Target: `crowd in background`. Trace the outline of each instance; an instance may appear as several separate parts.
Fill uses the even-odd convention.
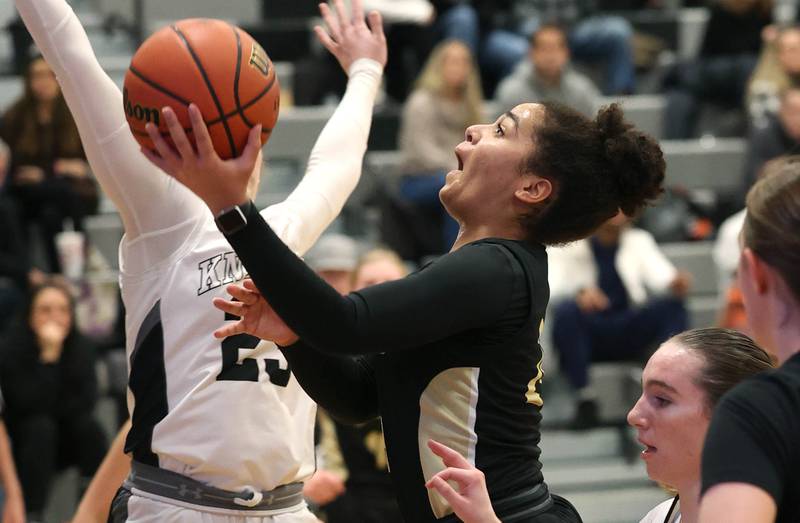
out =
[[[342,293],[402,276],[452,246],[459,227],[441,206],[438,195],[448,171],[459,166],[453,151],[467,125],[486,120],[487,101],[504,111],[523,101],[557,101],[591,116],[605,97],[639,93],[636,76],[659,68],[659,91],[665,98],[664,139],[697,139],[703,119],[712,113],[719,135],[747,137],[748,151],[741,178],[741,190],[729,197],[739,211],[745,193],[772,159],[797,152],[800,141],[800,27],[795,25],[798,8],[775,0],[708,0],[682,3],[709,8],[710,15],[697,57],[665,63],[644,57],[651,49],[670,51],[665,41],[634,28],[626,14],[640,10],[665,11],[670,7],[663,0],[424,0],[405,2],[371,0],[365,8],[381,10],[386,21],[390,61],[386,70],[385,103],[400,109],[397,143],[402,159],[394,197],[405,210],[408,221],[423,224],[411,233],[413,248],[382,237],[400,255],[341,236],[326,236],[308,257],[308,264]],[[23,93],[0,117],[0,373],[5,431],[0,431],[0,473],[7,496],[6,511],[28,512],[33,520],[41,518],[55,473],[68,466],[77,466],[83,482],[92,476],[106,449],[106,436],[94,414],[98,391],[94,365],[105,348],[125,345],[119,321],[102,336],[82,330],[75,313],[84,274],[74,268],[75,232],[84,231],[84,218],[96,212],[101,194],[90,172],[76,127],[50,68],[41,57],[30,55],[22,71]],[[552,345],[576,398],[575,429],[594,427],[598,414],[587,371],[593,362],[625,360],[645,363],[659,344],[689,327],[686,298],[693,281],[668,261],[651,233],[619,216],[606,223],[592,238],[550,252]],[[327,420],[322,412],[319,433],[320,472],[306,485],[306,495],[333,521],[390,521],[391,505],[368,506],[363,500],[392,500],[372,494],[390,490],[379,424],[353,428]],[[716,239],[723,297],[719,324],[744,330],[739,292],[730,276],[739,253],[735,238],[744,218],[743,211],[713,226],[703,239]],[[295,104],[317,104],[341,94],[345,84],[327,58],[310,57],[315,81],[297,88]],[[77,247],[86,259],[92,246],[80,239]],[[13,460],[2,449],[10,437]],[[7,478],[19,476],[17,487]]]

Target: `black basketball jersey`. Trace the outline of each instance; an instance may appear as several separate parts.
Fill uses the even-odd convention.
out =
[[[545,247],[504,239],[485,239],[467,244],[404,279],[367,288],[341,298],[277,243],[275,235],[263,225],[252,224],[229,238],[263,295],[303,341],[283,350],[301,384],[332,416],[355,422],[381,415],[390,467],[404,519],[412,523],[454,519],[452,508],[437,494],[426,489],[425,482],[445,467],[426,445],[432,438],[458,451],[484,472],[495,510],[501,519],[527,515],[547,505],[550,499],[539,464],[541,349],[537,340],[549,296]],[[262,274],[284,274],[283,279],[265,278]],[[248,219],[258,223],[259,215],[248,211]]]
[[[539,431],[541,399],[538,392],[542,357],[538,336],[548,298],[546,255],[543,248],[530,248],[521,243],[501,240],[482,241],[506,256],[511,279],[528,287],[514,286],[506,314],[492,324],[463,332],[411,350],[387,352],[373,357],[390,469],[406,521],[432,521],[453,512],[445,500],[423,484],[445,466],[428,448],[427,441],[432,438],[458,451],[484,472],[491,497],[495,501],[529,492],[528,500],[519,499],[522,507],[533,507],[548,498],[539,461]]]

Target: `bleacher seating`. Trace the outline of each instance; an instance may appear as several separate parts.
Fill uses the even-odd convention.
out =
[[[657,139],[661,139],[663,124],[663,114],[666,103],[664,97],[660,95],[632,95],[634,96],[614,97],[605,97],[601,99],[598,108],[611,103],[621,103],[626,118],[638,128]]]
[[[117,213],[105,213],[87,217],[84,221],[84,226],[89,242],[96,247],[109,266],[115,271],[119,269],[118,256],[118,248],[124,232],[122,222]]]
[[[678,269],[687,271],[694,277],[690,297],[716,296],[718,292],[717,284],[718,282],[716,268],[712,258],[713,243],[709,241],[702,242],[679,242],[663,244],[661,248],[664,253]]]
[[[690,190],[695,189],[709,189],[719,193],[732,193],[740,189],[742,185],[744,163],[746,152],[746,140],[737,138],[709,138],[696,140],[662,141],[662,146],[667,164],[666,182],[669,187],[680,186]]]
[[[0,107],[4,109],[8,108],[23,92],[23,83],[21,79],[17,77],[0,77]]]
[[[227,0],[223,2],[216,0],[172,0],[168,1],[142,0],[143,4],[144,18],[146,22],[146,30],[148,34],[168,21],[172,21],[184,18],[188,16],[216,18],[237,22],[258,20],[260,16],[260,0]],[[134,2],[127,0],[93,0],[95,11],[102,16],[114,14],[120,16],[124,19],[130,21],[134,18]]]

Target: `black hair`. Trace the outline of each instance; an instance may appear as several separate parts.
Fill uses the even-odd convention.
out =
[[[563,244],[589,236],[603,223],[621,211],[630,217],[661,194],[665,171],[665,163],[662,151],[657,141],[625,121],[622,109],[617,103],[601,108],[594,121],[567,106],[544,102],[544,119],[533,128],[533,151],[523,162],[521,171],[534,173],[551,181],[554,191],[543,206],[538,206],[521,218],[529,240],[547,245]]]
[[[549,22],[551,23],[546,23],[539,26],[536,31],[533,32],[530,37],[530,46],[535,47],[538,36],[544,32],[549,31],[555,31],[561,33],[563,40],[565,46],[568,42],[568,37],[566,29],[563,25],[553,22]]]

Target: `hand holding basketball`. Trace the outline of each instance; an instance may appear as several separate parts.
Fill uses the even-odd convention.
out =
[[[207,204],[214,215],[226,208],[245,202],[249,199],[248,186],[254,171],[261,167],[261,124],[257,125],[250,130],[247,143],[241,155],[230,160],[222,160],[215,149],[199,108],[195,104],[190,104],[188,111],[197,151],[195,151],[175,113],[171,108],[166,107],[161,111],[171,139],[175,146],[174,150],[161,135],[159,128],[152,123],[148,123],[145,129],[157,152],[157,154],[142,146],[142,152],[150,161],[191,190]]]
[[[147,123],[154,123],[165,136],[167,129],[161,115],[161,108],[170,106],[187,131],[190,123],[187,111],[191,102],[201,109],[216,151],[222,159],[238,157],[246,145],[249,131],[257,124],[262,124],[262,144],[266,142],[278,118],[280,89],[274,67],[265,50],[246,32],[221,20],[207,19],[186,19],[159,30],[147,39],[135,53],[125,77],[123,92],[123,105],[131,131],[142,147],[152,150],[154,145],[145,129]]]
[[[321,43],[335,56],[346,73],[353,62],[360,58],[368,58],[376,61],[383,66],[387,60],[387,46],[383,30],[381,14],[376,11],[370,12],[368,17],[369,27],[365,24],[362,0],[352,0],[352,15],[348,19],[342,0],[334,0],[335,16],[327,4],[320,2],[319,7],[322,17],[329,29],[329,33],[320,26],[315,26],[314,30]]]

